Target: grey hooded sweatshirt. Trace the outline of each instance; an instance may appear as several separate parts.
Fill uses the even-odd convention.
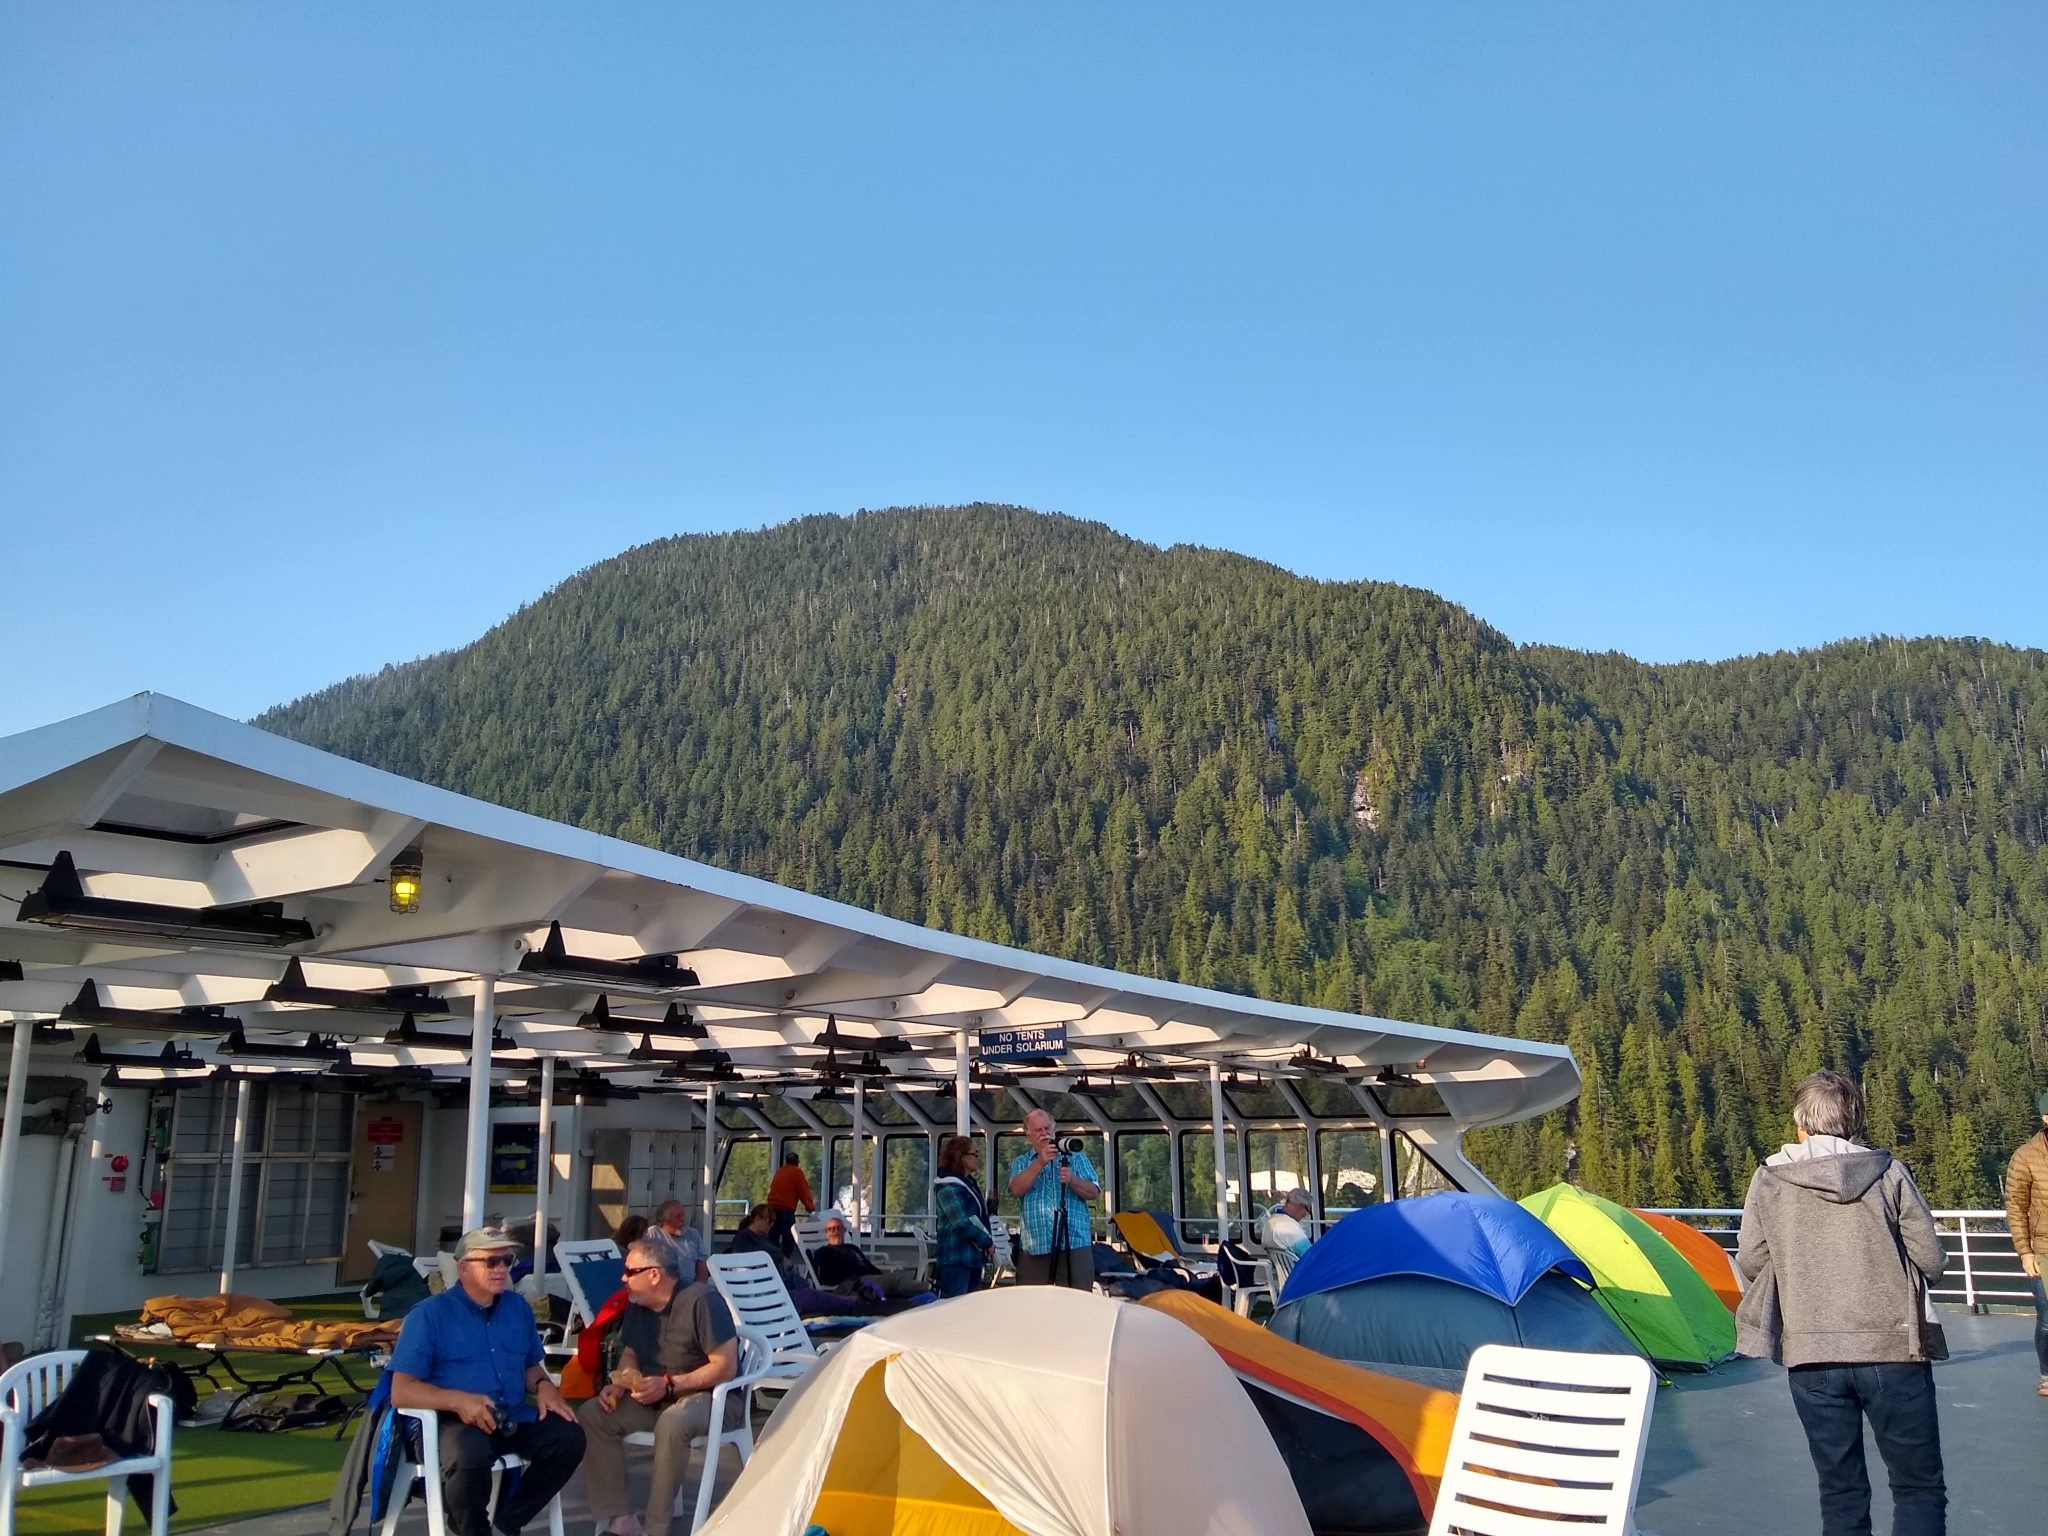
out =
[[[1919,1361],[1927,1358],[1921,1335],[1922,1306],[1913,1270],[1928,1281],[1940,1277],[1947,1261],[1932,1215],[1907,1170],[1886,1153],[1831,1136],[1815,1136],[1775,1153],[1752,1177],[1742,1219],[1736,1263],[1750,1281],[1737,1314],[1739,1353],[1779,1359],[1785,1366]]]

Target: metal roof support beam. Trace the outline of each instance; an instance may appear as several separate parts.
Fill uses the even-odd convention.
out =
[[[468,1114],[462,1226],[465,1232],[483,1225],[490,1123],[491,1061],[492,1037],[495,1020],[495,976],[480,976],[478,990],[472,1004]]]
[[[971,1098],[970,1071],[971,1065],[969,1032],[963,1028],[957,1032],[957,1042],[955,1064],[955,1134],[963,1137],[970,1134],[974,1115]]]
[[[717,1135],[719,1127],[716,1110],[716,1085],[708,1082],[704,1088],[703,1102],[704,1136],[701,1182],[703,1234],[707,1253],[713,1249],[716,1233]]]
[[[223,1236],[222,1264],[219,1273],[219,1293],[224,1296],[232,1292],[240,1229],[240,1212],[245,1166],[248,1154],[252,1084],[251,1078],[243,1077],[238,1084],[231,1160]]]
[[[1220,1064],[1212,1059],[1208,1067],[1211,1110],[1215,1192],[1219,1244],[1229,1239],[1230,1227],[1225,1158],[1226,1139],[1224,1103]]]
[[[552,1055],[543,1055],[541,1059],[535,1179],[536,1191],[535,1223],[532,1241],[533,1266],[536,1276],[545,1277],[548,1257],[547,1247],[548,1211],[551,1190],[553,1149],[552,1130],[556,1069],[556,1058]]]
[[[856,1079],[853,1088],[850,1135],[852,1203],[856,1209],[850,1214],[856,1234],[861,1231],[861,1221],[867,1206],[866,1194],[862,1172],[862,1142],[865,1132],[864,1082]]]
[[[889,1097],[907,1113],[916,1127],[929,1135],[939,1130],[939,1124],[924,1112],[913,1097],[893,1083],[885,1084]]]
[[[15,1172],[22,1132],[21,1126],[34,1024],[17,1016],[14,1022],[4,1103],[4,1123],[0,1123],[0,1194],[6,1197],[0,1199],[0,1274],[4,1274],[7,1261],[14,1248],[9,1229],[10,1214],[22,1203],[13,1197]]]

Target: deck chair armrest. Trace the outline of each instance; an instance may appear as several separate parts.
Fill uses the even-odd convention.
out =
[[[171,1443],[176,1421],[176,1409],[174,1401],[168,1394],[153,1393],[147,1398],[153,1412],[155,1438],[154,1443],[154,1454],[168,1464],[171,1453]]]

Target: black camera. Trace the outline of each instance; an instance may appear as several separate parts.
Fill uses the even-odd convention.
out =
[[[1070,1136],[1056,1139],[1054,1147],[1062,1158],[1069,1157],[1084,1152],[1084,1140],[1077,1136]]]

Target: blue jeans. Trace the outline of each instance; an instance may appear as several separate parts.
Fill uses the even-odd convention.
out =
[[[980,1262],[953,1264],[941,1264],[936,1267],[939,1296],[946,1298],[967,1294],[979,1288],[983,1271]]]
[[[2029,1283],[2032,1291],[2036,1317],[2034,1340],[2040,1377],[2048,1380],[2048,1280],[2034,1278]]]
[[[1867,1416],[1888,1474],[1893,1499],[1895,1536],[1945,1536],[1946,1499],[1932,1369],[1926,1362],[1795,1367],[1787,1373],[1794,1405],[1804,1427],[1819,1483],[1823,1536],[1871,1536],[1870,1487],[1864,1452],[1863,1421]]]

